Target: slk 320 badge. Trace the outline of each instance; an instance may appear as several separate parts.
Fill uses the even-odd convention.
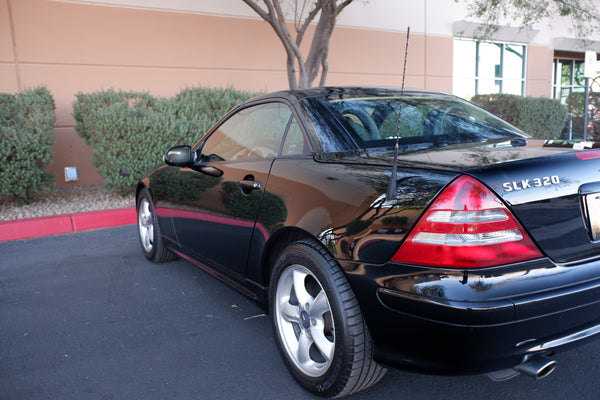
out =
[[[514,191],[523,190],[531,188],[547,186],[555,185],[560,183],[560,179],[558,175],[549,176],[539,177],[531,179],[526,179],[517,181],[505,182],[502,185],[505,192],[509,192]]]

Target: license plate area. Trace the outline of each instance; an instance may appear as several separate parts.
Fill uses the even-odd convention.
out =
[[[586,224],[588,231],[593,241],[597,241],[600,240],[600,192],[593,193],[587,194],[583,196],[584,216]]]

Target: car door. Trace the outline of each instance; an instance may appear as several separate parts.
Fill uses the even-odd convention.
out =
[[[281,142],[292,115],[290,108],[284,103],[270,102],[247,107],[239,110],[224,121],[196,149],[201,156],[201,163],[192,168],[180,168],[178,172],[181,176],[178,182],[184,182],[186,194],[178,204],[174,205],[172,213],[173,223],[180,245],[184,251],[205,265],[241,278],[245,275],[248,255],[258,212],[264,193],[272,163],[280,150]]]

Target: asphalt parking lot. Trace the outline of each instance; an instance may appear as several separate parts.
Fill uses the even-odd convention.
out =
[[[159,265],[146,261],[139,248],[134,225],[120,227],[0,243],[0,400],[83,399],[315,399],[297,385],[284,367],[271,336],[271,323],[257,305],[194,266],[182,261]],[[417,399],[600,399],[600,340],[557,355],[558,369],[547,379],[539,381],[520,376],[508,382],[492,382],[485,376],[460,377],[432,376],[391,369],[376,387],[351,397],[356,400],[390,398]]]

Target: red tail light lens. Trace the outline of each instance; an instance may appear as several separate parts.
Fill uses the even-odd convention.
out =
[[[582,160],[589,160],[596,159],[600,158],[600,150],[588,150],[590,151],[586,151],[575,153],[575,157],[576,156]]]
[[[452,268],[480,268],[527,260],[542,257],[541,253],[509,210],[491,191],[474,178],[463,175],[452,182],[437,198],[417,223],[391,261],[437,267]]]

